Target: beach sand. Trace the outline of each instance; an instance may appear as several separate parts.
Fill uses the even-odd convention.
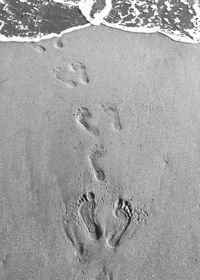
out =
[[[160,34],[144,34],[130,33],[101,26],[96,26],[65,34],[60,40],[55,38],[34,43],[0,43],[0,139],[1,143],[0,180],[0,280],[80,280],[179,280],[198,280],[200,273],[200,148],[200,45],[195,45],[176,42]]]

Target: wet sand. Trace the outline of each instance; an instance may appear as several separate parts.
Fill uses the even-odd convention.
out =
[[[154,280],[199,279],[200,209],[200,154],[199,150],[200,136],[200,45],[195,45],[175,42],[160,34],[142,34],[130,33],[100,26],[92,27],[63,35],[62,40],[51,39],[35,43],[0,43],[0,127],[1,155],[0,168],[1,172],[0,197],[0,279],[5,280],[37,279],[68,280],[80,279],[95,280]]]

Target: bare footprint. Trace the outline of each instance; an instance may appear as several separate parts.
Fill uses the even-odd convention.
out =
[[[76,82],[68,77],[68,75],[65,69],[63,69],[60,67],[55,67],[52,69],[52,73],[54,77],[63,82],[70,88],[75,88],[77,86],[77,82]]]
[[[89,83],[89,78],[86,72],[83,73],[82,72],[79,79],[80,83],[84,84],[84,85]]]
[[[120,243],[121,239],[126,231],[128,226],[129,225],[131,220],[132,214],[131,208],[128,202],[123,200],[124,199],[117,199],[119,200],[115,201],[113,212],[113,217],[114,215],[115,221],[113,227],[111,231],[106,238],[107,245],[112,248],[114,248]]]
[[[86,70],[86,66],[83,63],[79,62],[73,62],[69,64],[69,70],[72,72],[77,72],[79,75],[79,82],[85,85],[89,83],[89,78]]]
[[[64,48],[62,47],[64,46],[62,41],[62,37],[58,37],[60,38],[56,38],[56,40],[54,42],[54,47],[58,49]]]
[[[83,63],[79,62],[71,62],[73,63],[69,63],[69,69],[71,72],[75,72],[84,73],[86,72],[86,67]]]
[[[84,249],[83,244],[78,236],[77,230],[76,227],[77,225],[72,222],[68,220],[66,215],[63,215],[62,219],[63,225],[64,230],[68,241],[69,241],[71,245],[74,249],[76,254],[78,257],[82,257],[84,254]]]
[[[114,119],[113,120],[112,124],[113,128],[117,131],[121,130],[121,128],[122,128],[120,119],[119,115],[118,110],[115,104],[114,105],[102,104],[102,109],[103,107],[104,112],[108,113],[111,112],[113,116]]]
[[[91,166],[93,170],[94,176],[97,181],[104,181],[105,179],[105,174],[103,170],[99,167],[98,163],[98,159],[104,156],[105,152],[103,145],[100,145],[100,146],[96,144],[90,150],[89,157],[89,161]]]
[[[106,267],[103,267],[102,271],[99,272],[94,279],[95,280],[113,280],[113,276],[112,272],[109,272]]]
[[[79,124],[87,131],[92,135],[94,136],[98,136],[99,134],[99,130],[94,126],[88,122],[88,119],[91,118],[91,114],[87,108],[86,107],[82,107],[77,109],[76,109],[73,114],[75,118],[78,123]]]
[[[43,53],[47,50],[46,49],[44,46],[36,44],[37,43],[32,43],[33,48],[39,53]]]
[[[97,240],[99,239],[101,235],[101,231],[99,226],[95,220],[95,206],[94,195],[91,191],[90,193],[84,194],[81,196],[78,202],[79,203],[78,214],[82,221],[87,231],[88,237],[93,241]]]

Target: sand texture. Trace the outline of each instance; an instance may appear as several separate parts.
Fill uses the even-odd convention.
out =
[[[175,42],[160,34],[139,34],[126,32],[101,26],[97,26],[66,34],[61,39],[51,39],[37,43],[0,43],[0,154],[0,280],[166,280],[198,280],[200,276],[200,139],[200,46]]]

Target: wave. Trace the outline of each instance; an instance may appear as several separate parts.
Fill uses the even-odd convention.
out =
[[[72,0],[14,0],[0,0],[0,41],[37,41],[44,39],[62,35],[64,33],[73,31],[93,25],[98,25],[102,24],[113,28],[117,28],[125,31],[149,33],[159,32],[164,34],[176,41],[191,43],[200,43],[200,6],[197,0],[144,0]]]

